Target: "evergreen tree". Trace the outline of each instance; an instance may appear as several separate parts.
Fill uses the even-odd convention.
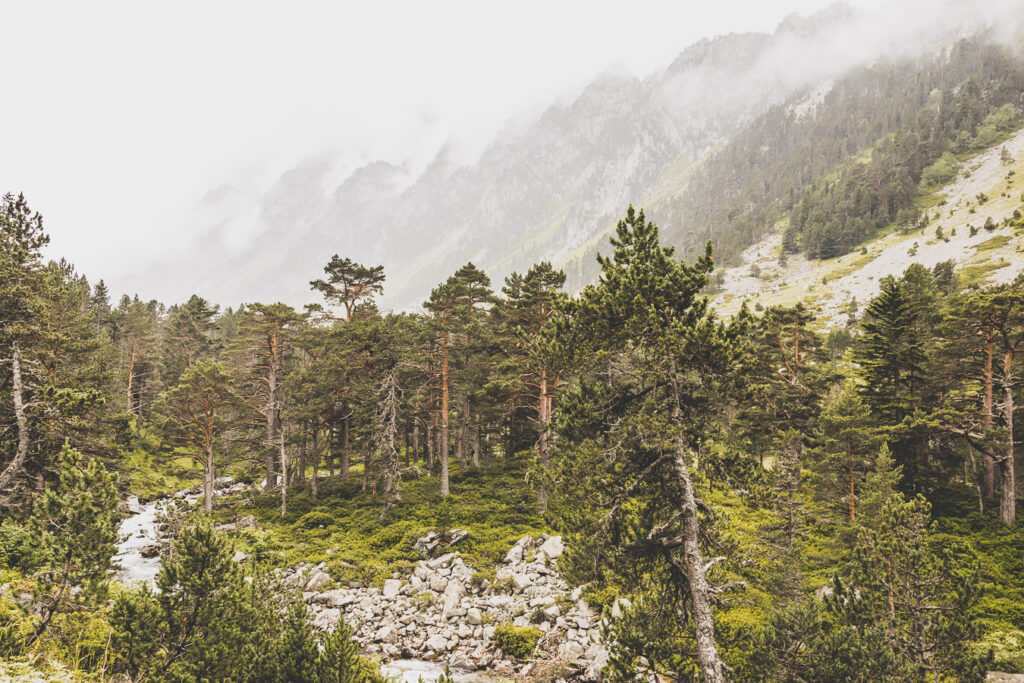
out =
[[[376,295],[382,292],[385,278],[383,266],[366,267],[347,258],[341,259],[335,254],[324,268],[327,278],[311,281],[311,287],[322,294],[329,304],[344,306],[344,321],[351,320],[353,312],[360,302],[370,300]]]
[[[925,358],[922,339],[917,332],[918,320],[901,282],[889,277],[881,282],[879,295],[868,305],[863,326],[864,334],[854,357],[860,364],[863,377],[865,398],[877,415],[890,425],[896,424],[912,411],[920,386]]]
[[[49,488],[36,500],[31,520],[34,537],[38,546],[45,549],[47,571],[38,573],[34,599],[41,607],[41,617],[23,646],[28,647],[44,634],[55,614],[61,611],[80,608],[88,595],[98,595],[116,549],[117,536],[115,518],[118,500],[115,479],[97,459],[85,457],[66,444],[60,454],[59,480],[56,486]]]
[[[170,443],[179,448],[184,448],[203,471],[203,510],[209,514],[213,508],[213,484],[216,466],[222,465],[223,455],[218,457],[218,448],[223,448],[224,432],[236,418],[232,413],[241,401],[233,387],[231,378],[222,364],[212,360],[200,360],[185,370],[177,384],[164,392],[154,410],[160,417],[160,426]]]
[[[695,456],[707,432],[710,402],[720,374],[729,366],[728,331],[714,322],[700,293],[712,269],[710,250],[692,266],[677,260],[672,249],[660,245],[658,227],[630,207],[611,241],[614,254],[598,258],[602,273],[598,284],[585,288],[573,310],[574,322],[591,346],[580,351],[597,371],[592,385],[585,381],[567,401],[569,434],[599,433],[599,441],[585,439],[562,469],[563,502],[560,507],[566,527],[572,529],[569,564],[577,579],[596,578],[610,571],[637,587],[663,581],[674,587],[667,592],[683,598],[663,604],[658,632],[679,633],[691,619],[695,642],[694,659],[705,682],[724,681],[712,611],[713,595],[701,546],[702,525],[694,480]],[[636,652],[634,656],[653,656],[653,652]],[[621,375],[611,368],[624,367]],[[579,508],[581,498],[590,502]]]

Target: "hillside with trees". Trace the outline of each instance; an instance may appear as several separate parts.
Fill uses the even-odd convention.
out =
[[[315,628],[323,612],[284,579],[298,565],[318,566],[328,587],[393,591],[422,556],[414,546],[433,532],[472,565],[471,596],[499,595],[505,562],[549,562],[601,622],[605,679],[873,681],[982,680],[989,669],[1023,672],[1024,535],[1017,518],[1024,381],[1024,279],[992,287],[966,286],[951,268],[915,265],[884,281],[862,317],[847,331],[824,332],[802,304],[719,316],[705,294],[716,267],[712,243],[695,258],[683,260],[644,212],[629,207],[597,263],[599,278],[576,294],[565,291],[565,274],[544,261],[497,284],[470,262],[439,280],[417,313],[381,311],[374,302],[388,286],[383,268],[325,254],[323,276],[311,282],[308,307],[260,302],[224,309],[197,296],[175,307],[126,296],[113,303],[102,280],[91,283],[67,262],[42,259],[47,237],[42,218],[23,197],[8,194],[0,207],[0,416],[0,505],[0,667],[50,667],[51,674],[101,680],[376,680],[383,675],[354,637],[390,624],[347,623],[346,607],[326,634]],[[125,498],[160,499],[189,488],[196,502],[167,517],[159,572],[153,584],[123,585],[111,580]],[[538,611],[488,626],[509,669],[544,681],[582,675],[557,641],[557,604],[541,602]],[[540,560],[524,557],[522,534],[560,534],[565,541]],[[471,619],[446,604],[444,619]],[[826,200],[810,191],[797,206]]]

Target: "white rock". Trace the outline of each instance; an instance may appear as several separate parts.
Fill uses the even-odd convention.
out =
[[[397,633],[394,627],[390,625],[387,625],[377,630],[373,637],[374,641],[386,643],[394,643],[397,639]]]
[[[328,608],[319,613],[313,621],[313,626],[318,629],[324,631],[333,631],[337,625],[341,617],[341,610],[334,608]]]
[[[521,592],[531,585],[531,580],[527,575],[519,574],[515,574],[512,578],[513,589],[517,592]]]
[[[455,553],[449,553],[433,559],[426,562],[426,566],[430,568],[435,569],[448,565],[455,556]]]
[[[331,582],[331,577],[323,571],[316,571],[305,586],[305,591],[318,591],[329,583]]]
[[[569,660],[576,660],[584,655],[584,647],[572,640],[568,640],[559,645],[559,656]]]
[[[442,614],[446,618],[458,608],[463,598],[467,597],[467,593],[461,582],[454,580],[449,581],[443,595],[443,605]]]
[[[436,633],[426,640],[425,646],[433,652],[439,652],[447,650],[448,644],[447,639],[440,634]]]
[[[242,562],[248,559],[248,555],[241,551],[236,551],[232,557],[232,562]]]
[[[543,614],[550,620],[557,619],[560,615],[560,610],[558,606],[553,604],[543,609]]]
[[[393,598],[399,595],[402,587],[402,581],[398,579],[390,579],[385,580],[382,595],[385,598]]]
[[[467,610],[467,622],[471,625],[478,625],[482,623],[482,615],[479,609],[472,607]]]

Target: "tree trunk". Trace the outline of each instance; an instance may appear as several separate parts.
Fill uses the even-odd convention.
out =
[[[852,455],[849,456],[849,502],[848,506],[849,512],[849,520],[851,523],[855,522],[855,476],[854,461]]]
[[[19,345],[16,341],[13,345],[12,362],[12,395],[18,434],[18,443],[14,459],[9,464],[0,475],[0,491],[6,488],[20,472],[27,455],[29,447],[29,434],[28,423],[23,402],[23,388],[21,370],[21,358]]]
[[[278,443],[279,449],[281,480],[280,490],[281,494],[281,500],[280,513],[283,517],[287,512],[287,495],[288,473],[288,462],[285,444],[284,430],[279,428],[279,439]]]
[[[696,500],[684,456],[685,448],[680,438],[676,445],[674,464],[677,481],[682,492],[683,557],[693,603],[693,613],[697,645],[697,660],[702,673],[704,683],[724,683],[722,665],[717,652],[711,603],[711,591],[707,582],[704,564],[699,546],[699,520]]]
[[[442,497],[447,497],[449,493],[449,464],[448,460],[449,436],[449,347],[449,334],[446,330],[443,337],[441,384],[440,436],[440,458],[441,462],[440,493]]]
[[[276,448],[276,429],[278,417],[276,404],[277,392],[277,383],[275,362],[272,357],[269,363],[267,382],[267,400],[265,408],[266,420],[266,438],[265,461],[266,477],[264,490],[269,493],[277,484],[277,476],[275,470]]]
[[[321,454],[319,448],[319,438],[318,440],[319,431],[319,427],[314,427],[311,434],[312,446],[312,467],[311,490],[311,495],[314,501],[318,499],[318,482],[319,466],[321,459]]]
[[[1004,421],[1007,432],[1007,438],[1004,453],[999,463],[1001,491],[1000,502],[1000,521],[1009,526],[1015,525],[1016,487],[1014,466],[1015,458],[1013,419],[1014,415],[1013,377],[1013,349],[1005,350],[1003,369],[1003,382],[1004,398],[1003,405]]]
[[[413,462],[419,462],[420,458],[420,442],[419,421],[414,418],[413,425],[413,431],[412,435],[413,443]]]
[[[204,465],[204,478],[203,487],[204,501],[203,505],[205,513],[210,514],[213,509],[213,491],[214,469],[214,460],[212,448],[208,447],[206,450],[206,457]]]
[[[433,471],[435,459],[435,430],[432,424],[428,424],[426,427],[426,463],[428,470]]]
[[[540,376],[538,400],[538,419],[539,429],[537,446],[540,457],[542,470],[546,476],[549,467],[550,447],[549,441],[550,405],[548,391],[548,383],[546,370],[542,370]],[[547,510],[548,504],[548,493],[543,480],[538,488],[538,506],[542,512]]]
[[[682,436],[676,436],[673,464],[681,495],[683,558],[693,604],[693,614],[697,647],[697,661],[703,675],[703,683],[724,683],[722,664],[717,652],[711,603],[711,591],[706,578],[706,571],[699,545],[699,521],[697,503],[685,458],[686,449]],[[669,379],[672,395],[671,421],[678,429],[682,420],[682,413],[680,404],[677,371],[673,360]]]
[[[340,466],[340,475],[342,479],[348,479],[350,465],[349,444],[349,424],[350,416],[347,414],[343,420],[342,427],[341,459]]]
[[[135,412],[133,397],[133,387],[134,371],[137,349],[137,343],[133,341],[130,355],[127,381],[126,396],[127,412],[134,414]]]
[[[480,469],[481,465],[481,434],[482,428],[478,423],[474,432],[474,438],[472,460],[473,467],[476,469]]]
[[[327,440],[327,462],[329,470],[329,476],[333,478],[334,474],[334,454],[335,432],[334,427],[332,426],[328,429]]]
[[[982,428],[983,434],[988,434],[992,426],[993,418],[993,343],[994,331],[988,331],[983,349],[984,356],[983,371],[983,392],[982,396],[983,416]],[[982,495],[986,498],[991,498],[994,492],[995,480],[995,461],[990,457],[984,455],[983,466]]]

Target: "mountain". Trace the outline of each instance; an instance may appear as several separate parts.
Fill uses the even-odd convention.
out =
[[[696,234],[715,238],[697,204],[719,203],[720,197],[695,196],[689,182],[696,169],[704,180],[719,158],[743,181],[742,161],[735,158],[737,140],[750,144],[766,114],[783,110],[796,113],[810,109],[829,92],[832,80],[905,42],[881,30],[868,45],[851,49],[863,18],[844,5],[836,5],[813,16],[787,18],[773,34],[744,33],[702,40],[687,49],[667,67],[643,79],[610,70],[598,77],[573,99],[554,104],[526,126],[508,127],[491,142],[473,164],[458,164],[447,147],[415,178],[404,167],[380,161],[360,168],[336,185],[331,164],[323,160],[306,161],[283,173],[274,185],[239,212],[253,225],[247,247],[239,252],[228,247],[223,224],[213,226],[182,259],[169,260],[116,283],[114,288],[170,300],[184,297],[179,284],[188,280],[199,294],[223,304],[280,299],[297,305],[314,299],[308,285],[333,253],[386,267],[385,307],[416,307],[436,283],[471,259],[497,281],[544,258],[567,270],[571,286],[578,287],[593,277],[593,256],[629,203],[657,209],[652,215],[681,245]],[[238,200],[229,191],[206,198],[216,215],[218,202]],[[935,38],[919,40],[922,50]]]

